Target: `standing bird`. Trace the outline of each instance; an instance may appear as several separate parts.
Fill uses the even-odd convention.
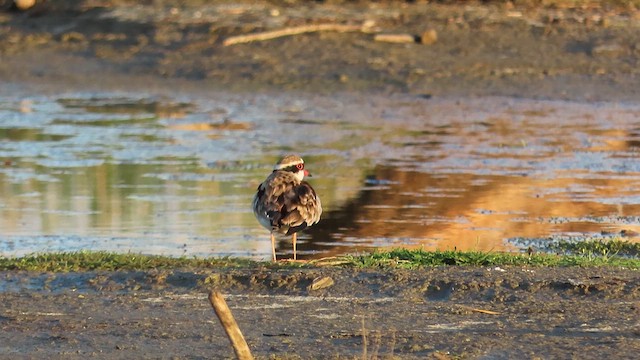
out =
[[[293,258],[297,260],[296,248],[297,232],[318,222],[322,212],[321,202],[315,191],[310,184],[303,180],[305,176],[311,176],[305,168],[303,159],[296,155],[287,155],[276,164],[272,173],[258,187],[252,203],[254,213],[260,224],[271,232],[272,260],[276,262],[275,239],[274,233],[292,235],[293,249]]]

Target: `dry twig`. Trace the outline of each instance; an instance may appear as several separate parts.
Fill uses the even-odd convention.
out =
[[[463,305],[457,305],[460,307],[466,310],[470,311],[475,312],[492,315],[498,315],[501,313],[495,311],[480,309],[471,307]]]
[[[374,37],[374,41],[396,43],[419,43],[425,45],[430,45],[436,42],[438,37],[436,30],[430,29],[425,31],[420,35],[414,35],[405,33],[397,34],[376,34]]]
[[[399,43],[414,43],[419,42],[416,40],[416,36],[409,34],[376,34],[374,37],[374,41],[384,42]]]
[[[211,291],[208,298],[228,337],[231,343],[238,360],[253,360],[253,357],[247,344],[227,304],[222,295],[219,291]]]
[[[270,40],[275,38],[313,32],[327,31],[346,32],[355,32],[359,31],[364,32],[370,32],[372,24],[366,22],[362,25],[349,25],[328,23],[324,24],[316,24],[288,27],[282,29],[244,35],[233,36],[224,40],[223,45],[226,46],[257,41],[261,41]]]
[[[362,342],[363,348],[363,360],[368,360],[367,351],[367,333],[365,325],[365,317],[363,314],[362,319],[362,336],[363,344]]]
[[[308,261],[309,264],[313,264],[315,266],[337,266],[347,264],[349,264],[351,261],[345,258],[343,258],[334,256],[332,257],[327,257]]]

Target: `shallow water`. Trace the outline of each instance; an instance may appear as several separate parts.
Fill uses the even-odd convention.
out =
[[[499,98],[433,99],[417,96],[337,95],[332,97],[294,94],[199,94],[176,97],[115,93],[74,93],[46,96],[0,93],[0,254],[13,255],[50,251],[101,250],[176,255],[270,257],[268,233],[258,225],[250,208],[253,192],[281,153],[300,152],[314,176],[310,180],[322,198],[325,211],[321,222],[301,235],[299,248],[304,257],[321,257],[381,247],[396,247],[520,251],[530,246],[539,247],[556,240],[625,236],[635,241],[640,228],[640,165],[637,159],[640,143],[640,106],[608,103],[591,104]],[[290,243],[285,238],[278,244],[282,255],[290,253]]]

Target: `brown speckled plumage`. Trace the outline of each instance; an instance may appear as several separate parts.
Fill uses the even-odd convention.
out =
[[[253,201],[253,211],[260,224],[271,231],[273,260],[276,260],[274,232],[293,236],[294,259],[296,259],[296,233],[318,222],[322,212],[321,202],[315,191],[310,184],[302,180],[308,173],[304,168],[304,161],[296,155],[288,155],[276,164],[273,171],[264,182],[259,185]]]

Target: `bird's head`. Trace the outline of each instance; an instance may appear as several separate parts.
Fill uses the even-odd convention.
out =
[[[280,160],[274,167],[274,171],[287,171],[292,172],[301,182],[305,176],[312,176],[304,167],[304,162],[302,158],[296,155],[287,155]]]

